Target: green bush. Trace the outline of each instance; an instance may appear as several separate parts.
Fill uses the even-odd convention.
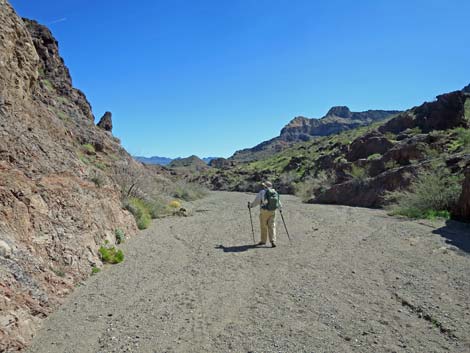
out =
[[[91,181],[99,188],[103,187],[106,183],[106,181],[105,177],[101,174],[95,173],[90,177],[90,181]]]
[[[96,267],[92,267],[92,275],[99,273],[101,270],[100,268]]]
[[[84,144],[83,143],[82,147],[87,154],[95,154],[96,152],[95,148],[92,144],[88,143]]]
[[[379,153],[374,153],[376,154],[369,155],[367,158],[367,160],[371,161],[376,160],[380,160],[382,157],[383,156]]]
[[[138,219],[137,220],[137,225],[138,229],[143,230],[148,228],[151,222],[151,216],[148,214],[144,214]]]
[[[351,165],[351,170],[346,173],[351,177],[354,182],[360,183],[364,183],[368,177],[368,172],[366,168],[363,168],[358,166],[354,164]]]
[[[152,210],[151,206],[147,201],[140,199],[136,197],[132,197],[126,202],[125,207],[134,217],[137,223],[137,227],[142,230],[142,229],[146,229],[149,227],[152,216]]]
[[[470,147],[470,130],[460,127],[453,130],[453,137],[455,137],[455,139],[448,144],[447,147],[450,152],[455,152],[461,148],[465,149],[469,147]]]
[[[125,234],[123,230],[118,228],[118,229],[115,230],[116,243],[119,244],[123,243],[125,239]]]
[[[332,186],[335,182],[336,178],[334,175],[323,170],[321,170],[316,177],[307,179],[295,185],[295,195],[299,197],[303,202],[307,202],[313,198],[316,195],[320,194]]]
[[[115,264],[122,262],[124,259],[124,255],[122,251],[123,250],[118,250],[114,247],[109,247],[101,246],[99,250],[99,253],[101,256],[102,261],[106,263]]]
[[[431,170],[421,172],[412,183],[408,191],[403,190],[391,192],[386,195],[386,200],[395,203],[390,206],[391,214],[402,215],[412,218],[428,218],[443,217],[448,218],[450,209],[452,209],[461,193],[461,185],[462,177],[459,175],[453,175],[446,168],[440,167]]]

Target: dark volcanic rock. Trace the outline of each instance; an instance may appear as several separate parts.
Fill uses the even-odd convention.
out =
[[[224,158],[214,158],[209,162],[209,166],[212,167],[220,169],[227,169],[232,167],[236,164],[232,161]]]
[[[390,149],[385,153],[382,160],[385,162],[394,161],[401,165],[405,165],[410,164],[410,161],[414,160],[418,161],[423,159],[426,156],[425,151],[427,145],[426,143],[429,135],[421,134],[408,139],[401,141]]]
[[[84,94],[79,90],[72,86],[72,80],[68,69],[65,65],[63,59],[59,53],[58,42],[53,36],[50,30],[46,27],[33,20],[23,18],[26,27],[31,36],[37,53],[40,59],[39,78],[43,86],[49,90],[55,90],[57,94],[79,108],[79,112],[75,113],[72,108],[69,114],[72,117],[79,117],[83,114],[89,121],[94,121],[91,107]],[[49,105],[55,105],[49,100],[47,95],[43,95],[42,100]]]
[[[468,85],[467,86],[463,88],[462,92],[469,94],[470,94],[470,84]]]
[[[438,96],[436,101],[424,104],[411,110],[401,114],[380,127],[379,131],[383,133],[387,132],[398,133],[410,128],[420,128],[422,132],[429,132],[433,130],[442,130],[451,129],[457,127],[468,127],[469,124],[464,115],[464,106],[466,98],[465,93],[461,91],[456,91]]]
[[[394,144],[378,132],[372,132],[358,138],[352,142],[349,153],[347,155],[347,160],[351,162],[357,160],[361,158],[366,158],[373,154],[383,154],[390,149]]]
[[[326,116],[335,116],[348,119],[352,117],[354,115],[353,114],[347,106],[334,106],[336,107],[332,107],[328,112]]]
[[[112,132],[113,125],[112,122],[112,113],[110,112],[105,112],[105,113],[100,120],[97,125],[99,127],[107,131]]]
[[[463,221],[470,221],[470,167],[465,172],[465,178],[462,185],[462,192],[455,208],[452,213],[452,218]]]
[[[384,205],[384,194],[388,191],[392,191],[401,188],[405,188],[409,186],[412,180],[412,176],[416,174],[416,167],[412,166],[407,166],[400,168],[387,171],[374,178],[370,178],[362,182],[354,180],[352,180],[339,184],[334,185],[330,188],[310,201],[312,203],[335,204],[364,207],[378,207]]]

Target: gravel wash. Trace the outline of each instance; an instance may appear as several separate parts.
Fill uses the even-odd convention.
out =
[[[67,302],[45,321],[28,351],[32,353],[77,352],[251,352],[255,353],[286,352],[470,352],[470,227],[456,222],[407,220],[388,216],[386,211],[340,206],[302,204],[296,197],[282,196],[284,214],[292,239],[289,244],[280,216],[277,217],[278,247],[254,247],[247,204],[254,199],[252,194],[213,192],[207,198],[185,205],[193,212],[191,217],[174,217],[155,220],[150,228],[124,244],[125,261],[118,265],[107,266],[99,273],[91,277],[68,298]],[[258,210],[252,211],[257,242],[259,240]]]

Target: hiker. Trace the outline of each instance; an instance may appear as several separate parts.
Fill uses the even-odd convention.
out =
[[[253,208],[259,205],[260,207],[260,218],[261,240],[257,245],[260,246],[266,244],[268,236],[271,244],[273,248],[276,247],[276,228],[275,221],[276,209],[281,209],[281,204],[279,199],[279,195],[273,187],[271,182],[267,181],[262,183],[263,189],[257,194],[255,199],[252,203],[248,202],[248,208]]]

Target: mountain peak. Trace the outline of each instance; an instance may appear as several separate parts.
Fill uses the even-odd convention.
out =
[[[470,84],[468,85],[461,90],[465,93],[469,93],[470,95]]]
[[[352,113],[348,107],[346,106],[335,106],[331,108],[326,115],[327,116],[335,116],[343,118],[350,118],[352,117]]]

